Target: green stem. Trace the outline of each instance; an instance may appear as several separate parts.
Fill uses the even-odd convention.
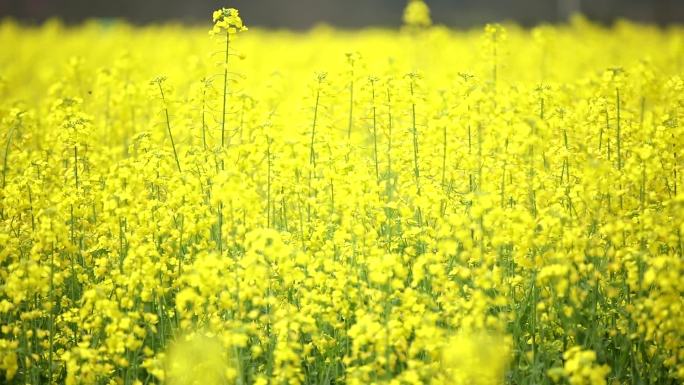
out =
[[[2,188],[5,189],[6,185],[6,179],[8,168],[8,164],[9,152],[11,144],[12,137],[14,136],[14,132],[19,124],[17,123],[11,127],[9,131],[6,143],[4,156],[3,163],[3,171],[2,184]]]
[[[203,147],[205,151],[207,150],[208,146],[207,147],[206,134],[206,121],[205,117],[206,107],[206,85],[203,91],[202,108],[201,118],[202,122],[202,137]]]
[[[282,196],[281,200],[282,216],[281,221],[285,231],[289,231],[289,229],[287,217],[287,212],[286,197],[284,187],[281,187],[281,196]]]
[[[349,85],[350,93],[349,109],[348,126],[348,139],[352,138],[351,137],[352,128],[353,124],[353,113],[354,91],[354,73],[353,66],[352,64],[351,76],[350,87]]]
[[[621,125],[621,105],[620,92],[619,88],[616,88],[616,135],[617,149],[616,147],[617,155],[617,165],[618,171],[622,171],[622,156]],[[620,201],[620,209],[624,209],[623,195],[621,194],[619,199]],[[622,182],[620,182],[620,188],[622,188]]]
[[[599,153],[602,149],[604,128],[602,126],[599,133],[599,146],[598,144]],[[610,127],[609,122],[609,117],[608,110],[606,107],[605,112],[605,130],[608,131]]]
[[[621,141],[621,117],[620,96],[620,92],[618,88],[616,88],[616,120],[617,118],[616,127],[617,155],[617,163],[618,171],[622,169]]]
[[[391,154],[392,148],[392,126],[393,122],[391,104],[391,92],[388,86],[387,92],[388,112],[387,111],[388,119],[388,132],[387,163],[387,187],[388,201],[391,193],[391,184],[392,162],[392,158]]]
[[[55,255],[54,243],[51,250],[50,261],[50,278],[49,285],[50,289],[49,293],[50,297],[49,330],[49,340],[48,363],[48,383],[52,383],[53,375],[53,359],[54,337],[54,308],[55,304],[54,291],[54,253]]]
[[[316,165],[315,146],[314,148],[317,120],[320,98],[321,84],[321,80],[319,80],[314,109],[314,113],[312,125],[310,144],[310,163],[315,170]]]
[[[223,220],[222,210],[223,208],[223,203],[219,201],[218,205],[217,216],[218,216],[217,225],[217,244],[219,252],[222,256],[223,252],[222,234]]]
[[[27,190],[29,202],[29,207],[31,215],[31,225],[32,231],[34,234],[36,230],[35,225],[35,217],[34,213],[33,204],[32,192],[30,186],[31,185],[27,185]]]
[[[447,127],[446,124],[443,128],[443,146],[442,167],[441,184],[444,189],[445,186],[446,174],[446,170],[447,148]]]
[[[9,129],[8,134],[5,150],[3,162],[2,188],[4,190],[6,186],[6,180],[8,168],[8,164],[9,152],[11,144],[11,140],[14,135],[14,132],[20,123],[17,122]],[[0,210],[0,218],[4,218],[4,205]]]
[[[379,162],[378,158],[377,137],[377,118],[375,100],[375,82],[371,80],[372,92],[372,109],[373,131],[374,151],[375,171],[377,184],[380,180],[379,175]]]
[[[389,87],[387,88],[388,118],[388,133],[387,162],[386,192],[386,198],[388,203],[392,201],[392,159],[391,155],[392,147],[392,120],[391,97],[391,93]],[[390,252],[392,246],[393,230],[394,212],[392,208],[386,208],[387,219],[386,223],[387,241],[387,251]]]
[[[414,83],[413,78],[410,83],[410,93],[412,100],[411,108],[412,124],[413,143],[414,163],[414,175],[416,180],[417,192],[419,196],[421,194],[420,179],[420,175],[418,155],[418,137],[416,117],[416,105],[414,100],[413,102],[414,94]]]
[[[272,184],[271,177],[271,170],[272,166],[271,162],[271,139],[267,135],[267,227],[270,228],[271,226],[271,182]]]
[[[79,188],[79,184],[78,165],[78,147],[76,144],[74,147],[74,172],[75,184],[77,191]]]
[[[165,97],[161,83],[162,82],[157,82],[164,105],[164,110],[165,114],[167,131],[171,142],[175,160],[179,173],[182,172],[178,154],[176,148],[174,139],[172,133],[170,123],[170,119],[168,109],[166,102]]]
[[[227,104],[228,82],[228,68],[229,58],[230,38],[230,34],[227,30],[226,35],[226,47],[224,63],[224,72],[223,95],[222,111],[221,130],[221,147],[225,147],[225,134],[226,116]]]
[[[505,204],[505,180],[507,164],[507,154],[508,142],[509,142],[508,138],[506,138],[505,145],[505,149],[504,160],[502,168],[502,174],[500,192],[500,205],[502,209],[504,208]]]

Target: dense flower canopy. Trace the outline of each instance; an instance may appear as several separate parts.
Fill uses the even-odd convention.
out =
[[[71,28],[55,22],[31,28],[5,20],[0,26],[0,125],[0,382],[12,384],[336,384],[435,385],[673,383],[684,380],[684,192],[684,97],[682,28],[660,29],[623,22],[604,28],[577,17],[567,25],[524,28],[493,23],[477,31],[458,31],[431,25],[426,3],[413,0],[407,6],[404,29],[349,31],[320,28],[303,33],[252,30],[236,41],[235,34],[246,29],[236,9],[216,10],[212,38],[206,38],[206,27],[103,25],[94,22]]]

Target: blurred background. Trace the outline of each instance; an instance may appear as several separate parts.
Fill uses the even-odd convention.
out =
[[[39,23],[50,18],[57,17],[69,23],[77,23],[90,18],[120,18],[136,23],[179,21],[189,23],[209,23],[211,11],[222,6],[238,8],[247,25],[274,28],[305,29],[323,23],[345,28],[376,26],[394,27],[400,25],[405,0],[166,0],[0,0],[0,18],[11,17],[30,23]],[[567,19],[569,15],[579,11],[592,20],[604,23],[609,23],[620,18],[665,25],[684,22],[684,0],[427,0],[435,23],[464,28],[495,21],[515,21],[524,25],[533,25],[542,22],[559,22]]]

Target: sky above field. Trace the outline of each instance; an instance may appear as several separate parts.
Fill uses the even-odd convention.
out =
[[[40,22],[46,19],[56,17],[69,22],[78,22],[91,18],[120,18],[139,23],[174,21],[195,22],[206,21],[207,10],[224,6],[237,7],[250,25],[276,28],[305,29],[323,23],[348,28],[375,26],[396,26],[400,24],[402,10],[406,1],[400,0],[237,0],[228,1],[204,0],[187,1],[183,0],[120,0],[116,1],[94,0],[0,0],[0,18],[12,17],[31,22]],[[468,27],[492,21],[512,20],[527,25],[565,20],[570,12],[579,10],[593,20],[608,22],[621,18],[662,24],[681,23],[684,19],[684,1],[676,0],[432,0],[427,2],[432,10],[434,20],[439,23],[459,27]]]

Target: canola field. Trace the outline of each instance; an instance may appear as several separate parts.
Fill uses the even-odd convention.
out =
[[[684,27],[659,28],[623,22],[601,27],[578,16],[566,24],[531,28],[493,24],[466,31],[431,25],[426,4],[411,0],[401,30],[344,31],[322,26],[306,32],[247,30],[235,9],[220,9],[202,26],[137,26],[93,21],[73,28],[53,20],[35,28],[4,20],[0,29],[0,382],[11,384],[349,384],[573,384],[677,384],[684,380]]]

